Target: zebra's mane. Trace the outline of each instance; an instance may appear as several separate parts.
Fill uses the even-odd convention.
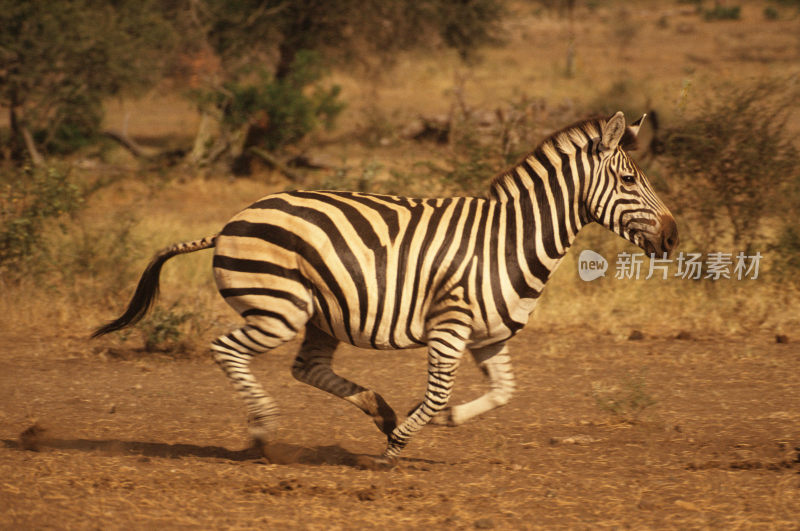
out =
[[[496,195],[497,188],[509,178],[514,170],[530,158],[540,159],[549,155],[555,155],[559,153],[572,154],[588,145],[591,139],[595,139],[600,137],[603,125],[608,121],[609,117],[594,116],[577,121],[549,135],[532,151],[527,154],[514,165],[497,174],[490,182],[490,195]],[[636,135],[626,126],[626,130],[620,142],[620,146],[625,150],[636,150],[638,146]]]

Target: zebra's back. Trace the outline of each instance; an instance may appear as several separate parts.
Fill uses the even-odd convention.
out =
[[[487,216],[490,203],[480,198],[415,199],[348,192],[289,192],[266,196],[235,216],[224,228],[217,239],[214,266],[218,287],[228,302],[251,323],[264,323],[259,328],[287,336],[294,335],[308,321],[339,339],[361,347],[394,349],[420,346],[425,344],[425,318],[447,293],[458,287],[468,299],[468,268],[482,246],[479,221]]]

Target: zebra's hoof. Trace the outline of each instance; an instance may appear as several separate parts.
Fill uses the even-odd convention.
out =
[[[456,426],[452,414],[452,408],[446,407],[435,416],[431,418],[430,423],[431,424],[439,426],[445,426],[452,427]]]
[[[397,463],[397,458],[377,457],[365,455],[358,455],[355,460],[355,467],[364,470],[390,470],[396,467]]]
[[[446,407],[436,415],[429,420],[429,424],[437,426],[455,427],[459,424],[454,420],[453,409],[450,407]]]

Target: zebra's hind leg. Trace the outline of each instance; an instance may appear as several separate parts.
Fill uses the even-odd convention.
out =
[[[477,349],[472,350],[472,355],[481,370],[489,380],[490,390],[480,397],[466,403],[446,408],[431,420],[432,424],[452,426],[457,426],[479,415],[506,404],[510,399],[515,390],[515,382],[510,360],[505,342]]]
[[[214,360],[223,370],[238,393],[244,399],[249,415],[249,430],[255,444],[263,448],[277,429],[278,407],[274,399],[267,395],[252,373],[249,366],[251,360],[257,354],[265,352],[287,341],[291,337],[279,337],[249,324],[230,333],[220,337],[212,343],[211,349]]]
[[[332,357],[339,341],[323,332],[314,326],[309,324],[306,328],[306,337],[292,367],[292,374],[296,379],[341,398],[353,404],[371,417],[379,429],[388,437],[397,425],[397,418],[395,412],[381,396],[373,391],[365,388],[338,375],[332,370]]]

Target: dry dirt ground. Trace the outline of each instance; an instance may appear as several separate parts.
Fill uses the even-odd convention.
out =
[[[2,338],[0,362],[0,529],[226,528],[313,529],[401,528],[508,529],[543,528],[736,528],[797,529],[800,524],[800,384],[800,346],[767,336],[675,338],[674,333],[637,340],[577,329],[538,330],[534,322],[511,343],[520,388],[512,403],[458,428],[428,427],[412,441],[396,468],[384,472],[355,467],[358,455],[379,455],[384,440],[371,421],[350,405],[292,380],[289,371],[297,340],[257,360],[255,370],[284,408],[280,438],[291,463],[270,464],[247,446],[243,408],[217,367],[201,353],[180,357],[119,350],[80,338]],[[336,359],[339,372],[382,393],[398,412],[404,412],[420,399],[425,381],[424,351],[374,352],[342,347]],[[454,399],[460,402],[484,390],[481,375],[470,360],[462,366]]]

